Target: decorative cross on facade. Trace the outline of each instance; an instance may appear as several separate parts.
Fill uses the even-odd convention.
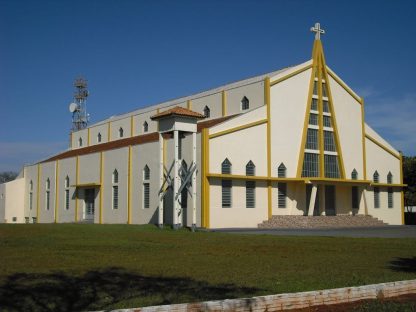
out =
[[[325,30],[321,29],[320,27],[320,23],[315,23],[315,26],[313,27],[311,27],[310,31],[317,33],[315,35],[315,40],[320,40],[320,34],[325,34]]]

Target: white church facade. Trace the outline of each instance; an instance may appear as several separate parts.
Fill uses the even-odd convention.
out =
[[[70,134],[70,149],[35,164],[25,166],[16,180],[0,185],[0,220],[9,223],[50,223],[91,222],[99,224],[149,224],[212,228],[254,227],[276,215],[322,216],[345,215],[370,215],[392,225],[403,224],[403,188],[402,155],[365,122],[364,100],[349,87],[335,72],[326,65],[318,26],[311,59],[301,64],[229,84],[203,92],[113,117]]]

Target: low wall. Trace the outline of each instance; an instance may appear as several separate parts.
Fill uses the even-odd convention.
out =
[[[273,295],[238,299],[231,299],[214,301],[156,306],[118,310],[114,311],[133,312],[163,312],[167,311],[172,312],[207,311],[278,311],[305,308],[313,306],[324,305],[338,304],[370,299],[379,299],[399,296],[402,295],[416,293],[416,280],[409,280],[407,281],[402,281],[368,285],[356,287],[351,287],[323,290]]]

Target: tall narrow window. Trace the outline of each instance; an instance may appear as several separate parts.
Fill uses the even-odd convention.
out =
[[[393,182],[393,176],[391,172],[389,172],[387,176],[387,182],[388,184],[392,184]]]
[[[307,149],[318,150],[318,130],[316,129],[307,129],[306,150]]]
[[[328,127],[330,128],[332,127],[331,122],[331,117],[327,116],[324,115],[323,118],[323,125],[324,127]]]
[[[313,93],[314,95],[318,95],[318,88],[317,81],[314,81]]]
[[[379,187],[374,187],[374,208],[380,208],[380,191]]]
[[[281,163],[278,168],[278,177],[285,178],[286,178],[286,165],[285,167],[284,163]]]
[[[336,151],[336,149],[334,137],[334,133],[330,131],[324,131],[324,150],[327,151]]]
[[[323,112],[329,113],[329,106],[328,101],[324,100],[323,101]]]
[[[255,174],[255,167],[254,163],[250,160],[246,165],[246,175],[249,176],[254,176]]]
[[[340,176],[339,171],[338,160],[337,156],[333,155],[324,155],[324,159],[325,175],[326,178],[339,178]]]
[[[373,182],[375,183],[379,183],[379,174],[376,170],[373,175]]]
[[[116,169],[113,171],[112,180],[113,184],[112,189],[113,191],[112,196],[112,208],[114,209],[118,209],[119,199],[119,192],[118,183],[119,181],[118,172]]]
[[[255,187],[256,189],[255,181],[246,181],[246,208],[255,208]]]
[[[70,201],[69,195],[69,191],[70,181],[68,176],[66,176],[65,181],[65,209],[68,210],[69,210],[69,199]]]
[[[79,147],[82,147],[83,146],[83,142],[82,138],[79,138],[78,143]]]
[[[352,186],[352,207],[353,209],[357,209],[359,208],[359,204],[358,187],[356,186]]]
[[[46,210],[49,210],[50,208],[50,182],[49,177],[46,181],[45,190],[46,188],[45,197],[45,206]]]
[[[286,208],[287,190],[287,184],[285,183],[278,183],[278,208]]]
[[[352,172],[351,173],[351,179],[353,180],[357,180],[358,178],[358,174],[355,168],[354,168]]]
[[[148,132],[148,123],[145,121],[143,124],[143,131],[144,133]]]
[[[33,184],[32,179],[29,184],[29,209],[32,210],[33,206]]]
[[[150,170],[148,166],[146,165],[143,170],[143,208],[150,208]]]
[[[309,120],[309,124],[312,125],[318,125],[318,115],[313,113],[310,113]]]
[[[203,112],[204,110],[204,115],[206,118],[210,118],[210,110],[208,106],[205,106]]]
[[[124,134],[124,131],[122,127],[120,127],[119,130],[119,137],[122,138],[123,138]]]
[[[311,110],[318,111],[318,99],[314,98],[312,98],[311,106]]]
[[[248,110],[249,108],[249,100],[245,95],[241,101],[241,106],[242,110]]]
[[[304,158],[302,173],[302,177],[318,177],[319,175],[319,156],[318,154],[310,153],[305,153]]]
[[[222,207],[225,208],[229,208],[231,207],[232,199],[232,181],[230,180],[222,180]]]
[[[222,180],[222,207],[225,208],[230,208],[232,204],[232,181],[230,180]],[[221,166],[221,170],[222,174],[231,174],[231,170],[232,166],[231,162],[227,158],[222,162]]]
[[[101,133],[98,133],[97,138],[97,143],[100,143],[102,141],[102,137]]]
[[[393,189],[392,187],[388,187],[388,208],[393,208]]]
[[[222,163],[221,166],[221,173],[224,174],[231,174],[231,169],[232,165],[230,161],[229,161],[227,157]]]
[[[323,97],[327,97],[328,96],[327,93],[327,88],[326,83],[323,83],[322,86],[322,95]]]

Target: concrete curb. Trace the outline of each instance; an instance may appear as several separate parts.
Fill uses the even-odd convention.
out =
[[[401,281],[376,284],[354,287],[349,287],[314,291],[293,293],[289,293],[248,298],[232,299],[194,303],[190,303],[167,305],[145,307],[128,309],[112,310],[115,312],[173,312],[220,311],[279,311],[304,308],[321,305],[328,305],[345,303],[369,299],[380,299],[416,293],[416,280],[409,280],[405,281]]]

